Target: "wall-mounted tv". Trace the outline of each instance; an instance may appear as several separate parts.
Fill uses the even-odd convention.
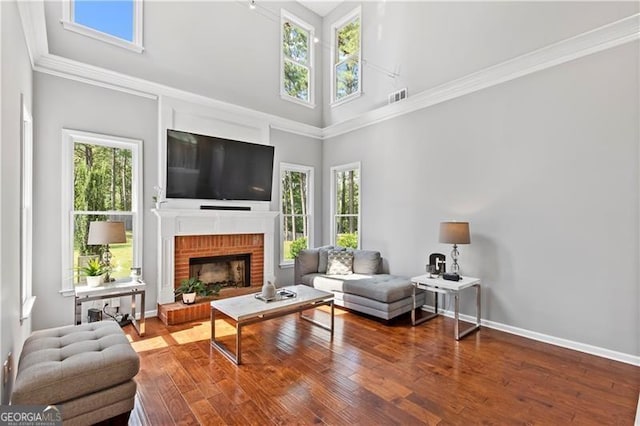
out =
[[[167,198],[193,199],[232,200],[271,201],[274,152],[274,146],[269,146],[167,129]]]

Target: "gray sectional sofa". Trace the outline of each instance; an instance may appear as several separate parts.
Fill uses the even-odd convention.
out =
[[[321,290],[333,292],[335,296],[334,303],[340,306],[388,320],[406,312],[410,312],[412,308],[412,284],[408,278],[382,273],[382,258],[379,251],[361,250],[355,250],[326,246],[318,248],[303,250],[299,253],[294,262],[294,276],[295,284],[304,284]],[[425,304],[425,293],[420,290],[417,294],[416,307]],[[348,254],[340,256],[335,252],[343,252],[350,253],[352,258],[351,269],[349,272]],[[340,257],[339,262],[346,262],[346,265],[341,264],[335,269],[336,257]]]

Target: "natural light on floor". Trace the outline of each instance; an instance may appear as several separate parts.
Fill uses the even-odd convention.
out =
[[[171,336],[175,339],[178,344],[183,344],[203,340],[203,336],[210,337],[210,321],[206,321],[198,324],[195,324],[191,327],[187,329],[171,333]],[[222,337],[235,334],[235,327],[234,327],[226,321],[221,319],[216,321],[216,337]]]
[[[162,336],[155,337],[134,342],[132,341],[131,337],[127,335],[127,337],[131,343],[132,346],[136,352],[143,352],[167,347],[169,346]]]

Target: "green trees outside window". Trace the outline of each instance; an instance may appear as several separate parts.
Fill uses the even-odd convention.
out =
[[[360,201],[360,187],[359,189],[360,175],[359,168],[338,169],[334,170],[335,197],[334,202],[335,209],[334,214],[334,236],[335,244],[342,247],[355,248],[359,248],[359,223]]]
[[[283,93],[293,98],[304,102],[311,103],[312,54],[311,45],[313,30],[309,25],[304,23],[297,18],[283,11],[282,28],[283,82]]]
[[[361,47],[360,34],[360,18],[359,13],[345,24],[335,28],[334,65],[334,100],[339,101],[349,96],[360,92],[360,51]]]
[[[281,196],[282,254],[281,259],[284,263],[288,263],[293,260],[300,250],[308,248],[310,240],[310,198],[310,189],[311,173],[308,168],[295,166],[292,165],[288,167],[284,165],[281,169]]]
[[[132,209],[132,152],[128,149],[85,143],[75,143],[73,163],[73,192],[74,226],[73,230],[74,268],[82,267],[91,258],[100,255],[103,247],[99,246],[87,245],[87,240],[90,222],[94,221],[115,220],[124,222],[127,235],[127,243],[110,245],[115,268],[111,276],[117,279],[128,276],[133,262],[132,239],[132,228],[133,224]]]

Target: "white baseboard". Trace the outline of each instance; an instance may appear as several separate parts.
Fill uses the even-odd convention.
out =
[[[640,366],[640,356],[628,354],[574,341],[516,327],[485,319],[481,319],[481,326],[490,328],[527,338],[538,341],[597,356],[629,364],[637,366]],[[475,322],[475,317],[470,315],[460,314],[460,319],[467,322]],[[439,314],[452,318],[454,317],[454,312],[449,310],[439,310]]]

